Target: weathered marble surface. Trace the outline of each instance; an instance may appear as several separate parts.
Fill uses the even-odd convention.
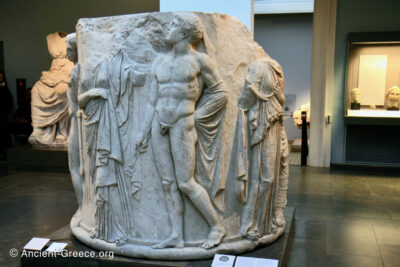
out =
[[[399,110],[400,106],[400,88],[396,86],[393,86],[387,91],[386,96],[386,104],[387,102],[386,108],[389,110]]]
[[[31,107],[33,131],[28,140],[33,146],[44,147],[65,148],[68,144],[69,125],[67,93],[68,87],[68,82],[73,64],[66,56],[66,45],[65,41],[66,33],[62,32],[56,32],[46,36],[49,52],[53,60],[49,71],[43,71],[40,80],[35,83],[31,93]]]
[[[301,128],[302,124],[301,114],[304,110],[306,113],[306,122],[309,123],[310,121],[310,103],[306,103],[306,104],[301,105],[300,109],[293,112],[293,117],[295,125],[299,128]]]
[[[351,91],[351,103],[360,103],[360,98],[361,90],[358,88],[353,88]]]
[[[147,13],[141,14],[101,18],[79,19],[75,34],[68,36],[69,57],[76,62],[70,81],[70,111],[73,119],[69,152],[71,173],[79,202],[79,208],[71,221],[72,232],[80,241],[98,249],[112,250],[123,255],[159,259],[196,259],[212,257],[216,252],[240,253],[274,241],[283,233],[285,226],[283,211],[285,206],[288,175],[287,157],[288,153],[287,138],[282,126],[282,113],[284,80],[281,66],[269,57],[252,38],[246,27],[236,19],[226,15],[198,13]]]
[[[353,88],[350,93],[351,97],[351,101],[350,105],[351,109],[359,110],[361,105],[360,103],[360,99],[361,91],[359,88]]]

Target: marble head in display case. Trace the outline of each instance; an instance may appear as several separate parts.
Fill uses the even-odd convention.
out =
[[[183,12],[170,13],[153,13],[78,20],[76,33],[68,36],[69,53],[76,63],[71,76],[69,93],[72,122],[69,153],[71,174],[80,205],[71,222],[72,233],[82,242],[97,249],[111,250],[121,255],[159,259],[196,259],[209,258],[219,252],[241,253],[275,241],[284,232],[286,224],[284,214],[288,177],[288,145],[282,122],[284,78],[281,66],[267,55],[253,39],[247,28],[236,19],[227,15]]]
[[[293,114],[294,124],[299,128],[303,127],[302,126],[302,118],[301,116],[302,112],[306,112],[306,123],[309,124],[310,122],[310,103],[302,104],[300,109],[293,112]]]
[[[360,108],[360,93],[361,93],[360,89],[356,88],[353,88],[351,91],[351,109],[355,110],[359,110]]]
[[[400,88],[396,86],[393,86],[387,91],[386,96],[386,104],[387,110],[395,110],[395,111],[399,110],[400,92]]]
[[[33,146],[44,147],[66,148],[68,144],[69,127],[68,104],[67,93],[70,74],[74,64],[66,56],[66,33],[62,32],[55,32],[47,36],[47,43],[49,52],[52,58],[50,70],[42,72],[40,80],[36,82],[31,92],[31,103],[32,123],[33,131],[28,140]]]

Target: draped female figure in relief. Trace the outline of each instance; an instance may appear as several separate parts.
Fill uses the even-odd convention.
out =
[[[83,80],[81,85],[87,89],[78,95],[78,107],[83,110],[83,129],[85,168],[86,192],[94,191],[95,201],[95,225],[90,234],[90,238],[96,238],[120,245],[133,240],[130,222],[131,215],[130,198],[131,193],[130,186],[124,176],[124,162],[122,150],[122,142],[120,134],[120,128],[126,121],[128,117],[126,105],[129,93],[133,86],[143,85],[145,75],[137,72],[132,68],[127,68],[125,72],[121,70],[121,65],[126,65],[123,51],[118,51],[112,58],[103,60],[95,70],[95,79],[89,81]]]
[[[240,110],[237,124],[244,129],[238,131],[242,133],[239,139],[239,146],[243,147],[240,158],[244,163],[238,162],[239,166],[244,166],[243,173],[239,176],[245,185],[241,194],[242,200],[246,204],[242,215],[240,233],[244,237],[255,239],[271,233],[278,227],[282,227],[285,223],[283,212],[286,202],[286,198],[288,171],[288,147],[287,138],[283,126],[283,115],[282,106],[285,100],[283,92],[284,84],[283,72],[280,65],[275,61],[269,58],[262,58],[251,65],[245,80],[245,85],[239,103]]]

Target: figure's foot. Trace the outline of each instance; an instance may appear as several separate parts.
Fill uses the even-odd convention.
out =
[[[283,227],[285,224],[285,220],[284,213],[283,209],[280,208],[276,210],[275,215],[274,221],[277,227]]]
[[[259,237],[258,231],[255,229],[251,229],[253,230],[248,231],[246,236],[244,237],[247,239],[251,241],[254,241],[258,239]]]
[[[32,134],[31,134],[28,139],[28,142],[33,145],[40,145],[39,141],[37,140],[36,136],[35,136]]]
[[[221,225],[217,225],[213,227],[212,226],[210,233],[209,233],[207,241],[202,244],[201,247],[205,249],[209,249],[220,244],[226,233],[225,229]]]
[[[248,232],[251,226],[247,225],[242,225],[240,228],[240,235],[244,238],[246,238],[248,236]]]
[[[66,136],[62,134],[58,135],[56,137],[56,142],[64,142],[68,140],[68,136]]]
[[[171,235],[170,237],[163,241],[159,243],[152,246],[152,248],[157,249],[161,249],[169,247],[179,248],[183,248],[184,247],[184,243],[181,237],[177,235]]]
[[[120,246],[124,245],[128,243],[128,240],[126,239],[119,239],[117,240],[116,240],[115,244],[117,245],[115,246]]]
[[[77,211],[73,216],[74,220],[75,220],[75,224],[73,226],[79,227],[81,223],[81,210],[79,207]]]
[[[90,238],[95,239],[97,239],[99,236],[99,232],[97,228],[97,227],[89,233]]]

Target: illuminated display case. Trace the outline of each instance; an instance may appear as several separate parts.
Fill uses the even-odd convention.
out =
[[[377,119],[382,118],[390,119],[398,122],[400,118],[400,49],[400,33],[396,32],[390,33],[354,33],[349,35],[349,45],[347,71],[346,87],[345,114],[347,118],[373,118]]]

